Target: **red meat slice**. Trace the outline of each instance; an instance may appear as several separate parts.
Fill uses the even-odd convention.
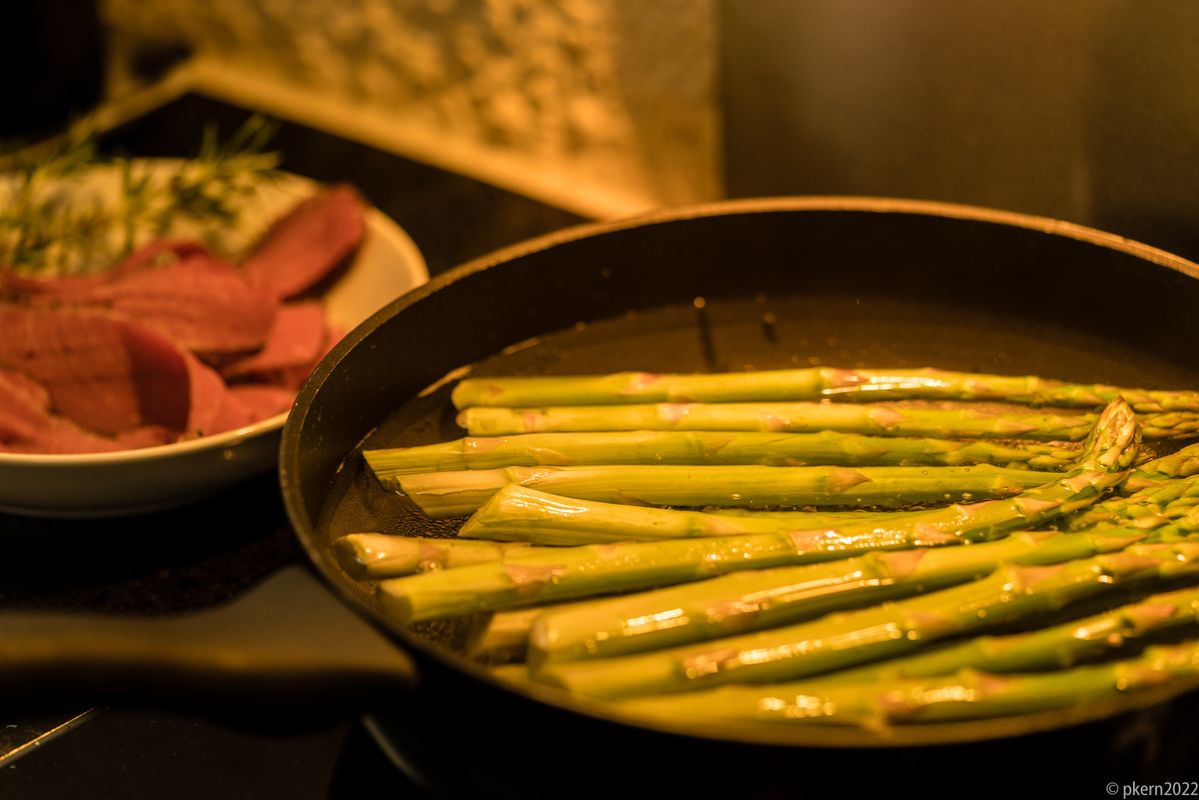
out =
[[[184,431],[189,415],[188,367],[184,354],[170,341],[150,328],[125,320],[83,311],[0,305],[0,366],[24,374],[45,387],[53,409],[89,429],[109,434],[157,424],[176,431]]]
[[[6,395],[14,397],[14,400],[20,400],[40,409],[48,410],[50,400],[47,390],[31,378],[15,371],[0,369],[0,385],[5,387]]]
[[[49,396],[45,389],[26,376],[10,370],[0,369],[0,443],[33,439],[45,427],[49,414]]]
[[[208,255],[208,250],[202,243],[188,240],[155,240],[138,249],[114,266],[99,273],[41,278],[20,275],[7,268],[0,270],[0,287],[19,297],[33,297],[65,299],[78,294],[86,294],[117,279],[129,276],[165,262],[181,260]]]
[[[311,361],[272,373],[258,376],[263,380],[273,385],[286,388],[294,392],[299,390],[309,376],[316,365],[329,351],[340,338],[340,334],[334,334],[333,329],[326,327],[321,344]]]
[[[134,449],[173,443],[179,438],[178,432],[162,426],[154,425],[148,425],[117,434],[114,438],[118,449]]]
[[[263,239],[242,263],[249,281],[281,298],[294,297],[317,283],[356,250],[365,235],[365,206],[357,192],[347,184],[320,189],[311,197],[299,203],[272,225]]]
[[[144,426],[111,438],[89,432],[62,417],[50,416],[47,420],[47,425],[32,438],[8,442],[0,441],[0,451],[27,454],[78,454],[122,451],[172,443],[177,437],[176,433],[160,426]]]
[[[263,291],[251,287],[232,266],[203,252],[172,264],[139,270],[93,285],[80,285],[68,290],[32,293],[26,297],[32,305],[63,306],[102,309],[156,328],[165,334],[181,347],[210,357],[258,349],[265,342],[276,308],[274,299]]]
[[[266,419],[279,413],[289,410],[295,399],[295,391],[286,387],[258,384],[242,384],[230,386],[230,392],[241,404],[252,412],[256,420]]]
[[[163,444],[176,439],[177,433],[161,426],[143,426],[110,438],[89,432],[67,419],[51,414],[49,408],[49,396],[45,389],[26,376],[6,370],[0,370],[0,451],[49,454],[105,452]]]
[[[184,355],[187,365],[191,411],[187,423],[187,435],[193,437],[206,436],[244,426],[258,420],[253,411],[245,406],[230,391],[218,373],[192,356]]]
[[[249,285],[232,266],[205,254],[172,264],[142,271],[113,281],[93,292],[85,299],[77,295],[71,302],[103,305],[114,312],[157,328],[182,347],[203,355],[228,354],[257,349],[265,344],[276,309],[276,303],[270,295]]]
[[[304,377],[322,354],[326,337],[324,309],[318,301],[304,301],[280,306],[262,349],[223,368],[221,372],[228,380],[255,379],[270,383],[289,384],[281,375],[303,369]]]

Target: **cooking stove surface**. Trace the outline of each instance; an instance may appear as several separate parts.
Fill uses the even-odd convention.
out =
[[[416,800],[430,796],[385,755],[360,721],[340,721],[305,731],[262,731],[180,715],[121,709],[94,711],[87,723],[51,740],[4,768],[0,791],[5,797],[56,798],[138,797],[172,800],[187,798],[288,798],[292,800],[333,800],[381,795],[398,800]]]

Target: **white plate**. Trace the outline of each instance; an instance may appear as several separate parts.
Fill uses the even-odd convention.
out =
[[[108,453],[69,455],[35,455],[0,453],[0,511],[29,516],[58,517],[90,517],[127,515],[174,507],[207,497],[233,484],[275,468],[280,434],[288,414],[283,413],[243,428],[180,443]],[[347,332],[394,298],[429,280],[425,261],[409,236],[387,216],[372,207],[368,210],[366,237],[353,262],[322,297],[329,321]],[[266,188],[245,227],[259,230],[312,188],[310,181],[294,176],[284,176],[283,180]],[[159,162],[159,168],[169,167],[169,162]]]

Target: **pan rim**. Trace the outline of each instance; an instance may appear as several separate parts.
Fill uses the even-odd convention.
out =
[[[288,519],[310,564],[337,597],[398,646],[411,648],[442,668],[488,684],[493,689],[545,704],[563,712],[675,736],[768,746],[863,749],[917,747],[992,741],[1078,726],[1149,708],[1197,689],[1199,681],[1152,689],[1106,703],[998,718],[889,727],[884,735],[865,727],[791,726],[761,722],[720,725],[720,733],[713,733],[697,720],[667,721],[630,713],[602,700],[576,697],[550,686],[514,684],[497,677],[486,668],[404,631],[367,607],[330,569],[315,540],[315,521],[309,517],[299,483],[299,434],[316,395],[348,353],[391,318],[428,297],[479,272],[536,253],[584,239],[651,225],[713,217],[795,211],[900,214],[967,221],[1028,230],[1120,252],[1199,281],[1199,264],[1156,247],[1106,231],[1053,218],[972,205],[896,197],[815,195],[743,198],[664,208],[622,219],[578,224],[501,248],[451,268],[386,305],[346,335],[321,361],[299,392],[280,441],[279,480]]]

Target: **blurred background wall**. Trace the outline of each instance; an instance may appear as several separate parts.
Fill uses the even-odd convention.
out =
[[[721,195],[718,111],[715,105],[715,0],[257,0],[102,0],[102,11],[111,35],[109,82],[111,93],[125,92],[159,62],[187,52],[204,61],[209,86],[287,111],[315,114],[339,125],[351,121],[391,137],[397,146],[469,171],[475,170],[562,202],[592,206],[597,215],[618,214],[649,206]]]
[[[1052,216],[1099,227],[1199,258],[1199,3],[1183,0],[763,0],[727,0],[719,5],[727,188],[730,194],[817,193],[896,195],[972,203]]]
[[[1199,3],[1185,0],[381,0],[99,0],[108,54],[108,95],[121,96],[184,57],[203,64],[207,91],[320,123],[596,216],[616,216],[650,207],[732,196],[835,193],[905,196],[988,205],[1091,224],[1199,259]]]

